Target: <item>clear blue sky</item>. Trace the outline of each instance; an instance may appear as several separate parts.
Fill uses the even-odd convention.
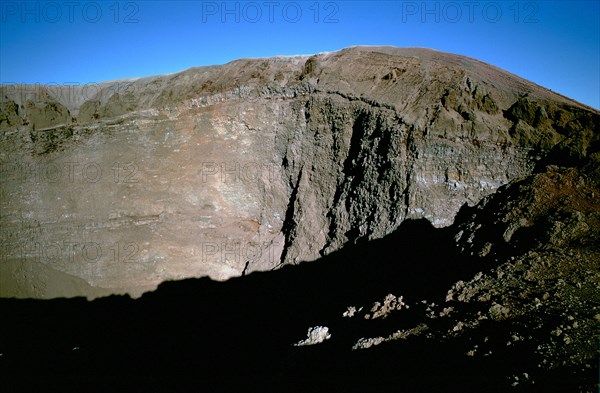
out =
[[[566,1],[481,1],[477,0],[437,1],[302,1],[270,0],[250,2],[220,1],[30,1],[26,2],[0,0],[0,83],[90,83],[116,79],[176,72],[197,65],[221,64],[242,57],[265,57],[275,55],[307,54],[336,50],[353,45],[392,45],[402,47],[419,46],[466,55],[493,64],[548,88],[596,108],[600,107],[600,0]]]

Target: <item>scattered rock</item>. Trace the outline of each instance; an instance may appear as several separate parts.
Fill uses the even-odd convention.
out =
[[[303,346],[314,345],[319,344],[331,338],[328,327],[318,326],[314,326],[316,327],[309,328],[307,334],[307,338],[298,342],[293,345],[295,346]]]

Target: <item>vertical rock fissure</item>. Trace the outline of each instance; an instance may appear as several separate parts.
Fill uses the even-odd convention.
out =
[[[284,245],[281,255],[280,261],[280,265],[285,263],[288,251],[294,240],[296,229],[295,213],[298,196],[298,192],[303,172],[303,167],[301,167],[295,185],[290,180],[290,185],[292,189],[284,220],[282,227],[282,232],[285,238]]]
[[[409,213],[410,205],[410,195],[411,177],[414,171],[414,166],[416,158],[416,147],[414,139],[415,127],[414,125],[408,128],[408,133],[406,141],[406,160],[407,158],[406,168],[405,187],[402,194],[404,197],[404,218],[408,217]]]

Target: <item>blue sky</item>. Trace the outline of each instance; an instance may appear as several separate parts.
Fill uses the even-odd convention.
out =
[[[495,65],[595,108],[600,108],[600,0],[566,1],[488,1],[468,0],[446,1],[288,1],[284,0],[232,1],[10,1],[0,0],[0,83],[34,83],[83,84],[123,78],[169,73],[200,65],[220,64],[242,57],[264,57],[276,55],[308,54],[336,50],[353,45],[392,45],[402,47],[420,46],[470,56]]]

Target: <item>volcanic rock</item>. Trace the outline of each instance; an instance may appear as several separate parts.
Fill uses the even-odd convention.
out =
[[[512,180],[522,178],[547,165],[577,164],[599,149],[599,112],[495,67],[467,57],[416,48],[354,47],[335,52],[306,56],[242,59],[220,66],[198,67],[174,74],[82,86],[4,86],[0,106],[2,189],[1,200],[2,296],[46,297],[126,293],[137,296],[166,280],[206,276],[219,280],[320,258],[346,246],[380,238],[396,230],[406,219],[428,219],[436,228],[451,225],[463,205],[473,206]],[[86,283],[58,291],[61,281],[72,279]],[[578,225],[574,216],[563,225]],[[52,274],[39,274],[38,265]]]

